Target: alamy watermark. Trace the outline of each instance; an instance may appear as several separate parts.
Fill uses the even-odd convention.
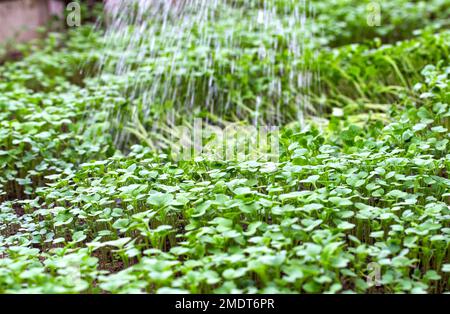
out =
[[[367,4],[366,8],[367,16],[366,21],[368,26],[375,27],[381,26],[381,18],[382,10],[380,2],[375,1]],[[66,22],[69,27],[77,27],[81,26],[81,5],[77,2],[73,1],[68,4],[66,8],[67,14]]]
[[[367,25],[373,27],[381,26],[381,4],[378,2],[372,2],[368,4],[366,8],[367,12]]]
[[[70,2],[67,6],[66,8],[67,14],[66,20],[67,26],[72,27],[80,27],[81,25],[81,7],[79,3],[77,2]]]
[[[378,287],[382,286],[381,277],[381,265],[377,263],[373,262],[372,262],[367,265],[367,270],[371,272],[366,276],[367,281],[366,279],[367,284],[371,287],[376,286],[374,287]]]
[[[203,123],[202,119],[195,119],[192,127],[183,126],[179,126],[172,128],[170,133],[171,149],[171,157],[178,161],[185,160],[191,160],[200,157],[206,160],[217,161],[237,161],[239,162],[252,160],[264,162],[278,162],[280,152],[279,145],[279,127],[275,126],[258,126],[235,124],[230,123],[223,128]]]

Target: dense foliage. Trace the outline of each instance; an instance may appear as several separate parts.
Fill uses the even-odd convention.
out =
[[[303,126],[288,119],[280,135],[281,154],[279,162],[231,161],[215,162],[200,158],[179,162],[172,160],[168,150],[157,150],[151,145],[157,136],[143,140],[152,124],[152,117],[140,121],[144,134],[132,133],[122,148],[114,145],[118,126],[109,120],[111,112],[126,114],[131,105],[124,92],[131,77],[138,73],[151,84],[156,59],[148,59],[127,75],[96,74],[96,62],[101,56],[115,53],[102,44],[101,31],[88,25],[62,33],[50,34],[47,39],[22,48],[23,58],[0,65],[0,292],[73,293],[187,292],[194,293],[294,293],[343,292],[374,293],[378,292],[439,293],[450,291],[450,130],[450,32],[448,28],[449,4],[446,0],[420,1],[389,1],[383,11],[382,26],[368,27],[365,21],[367,1],[315,1],[316,17],[311,46],[318,54],[305,54],[307,61],[320,75],[321,84],[309,89],[311,100],[310,117]],[[265,65],[249,63],[253,49],[235,51],[239,77],[220,77],[221,92],[245,100],[245,106],[253,110],[255,93],[261,91],[258,68]],[[193,72],[207,82],[210,72],[199,73],[198,47],[192,47],[191,60],[175,65],[188,68],[180,77]],[[271,98],[266,98],[262,108],[271,111]],[[217,30],[227,26],[218,23],[210,26]],[[285,108],[287,117],[295,101]],[[288,62],[283,57],[280,51],[279,63]],[[217,63],[230,61],[225,56]],[[201,106],[196,113],[204,116]]]

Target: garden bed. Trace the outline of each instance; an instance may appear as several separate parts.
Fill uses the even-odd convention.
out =
[[[245,44],[231,52],[217,45],[188,45],[181,59],[162,37],[140,38],[144,48],[153,43],[156,51],[141,51],[123,50],[105,41],[104,30],[89,24],[60,33],[52,33],[20,59],[0,65],[0,293],[139,293],[442,293],[450,291],[450,98],[450,33],[446,19],[449,7],[446,1],[424,1],[390,1],[382,27],[373,29],[362,23],[367,2],[325,0],[317,4],[317,20],[304,58],[321,79],[306,91],[312,108],[301,123],[293,118],[298,91],[286,89],[287,106],[283,107],[279,136],[279,160],[209,160],[203,157],[180,161],[173,158],[169,138],[162,139],[155,121],[165,122],[166,114],[173,107],[186,127],[194,117],[206,119],[211,126],[253,122],[254,112],[269,113],[278,99],[271,96],[267,87],[274,76],[266,73],[266,64],[260,56],[261,33],[244,33]],[[187,100],[191,81],[197,82],[199,100],[191,108],[158,102],[144,115],[143,95],[131,90],[137,77],[143,86],[160,86],[157,95],[164,95],[164,89],[176,88],[182,101]],[[239,10],[258,16],[250,2],[240,2],[219,12],[230,18],[213,20],[205,27],[225,42],[229,25],[239,24]],[[207,88],[212,77],[217,88],[214,108],[205,108]],[[282,44],[276,54],[279,68],[293,67]],[[172,85],[155,84],[173,70],[182,68]],[[278,32],[264,31],[264,39],[269,47],[274,39],[283,41]],[[125,59],[127,72],[116,72]],[[233,61],[233,72],[224,74]],[[213,66],[205,69],[205,61],[211,61]]]

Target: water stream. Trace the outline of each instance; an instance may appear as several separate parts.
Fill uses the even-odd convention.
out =
[[[123,93],[129,104],[126,110],[111,112],[110,119],[124,125],[151,131],[169,129],[178,123],[200,116],[210,123],[221,123],[225,121],[246,121],[255,125],[264,124],[280,125],[292,121],[304,122],[304,113],[309,105],[308,90],[317,75],[310,66],[314,53],[310,46],[311,38],[310,31],[314,13],[308,2],[303,0],[110,0],[105,7],[108,13],[104,38],[105,52],[99,62],[100,76],[114,75],[123,82]],[[118,132],[116,140],[121,143],[128,139],[127,132]]]

